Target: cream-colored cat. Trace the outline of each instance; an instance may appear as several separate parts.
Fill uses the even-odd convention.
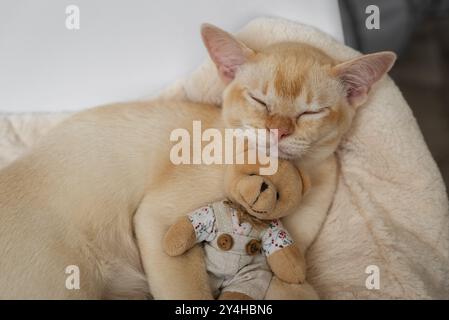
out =
[[[170,299],[211,298],[200,247],[177,259],[172,259],[163,252],[161,242],[165,232],[178,216],[224,196],[221,181],[224,165],[173,165],[169,158],[171,144],[169,138],[171,131],[178,128],[192,129],[192,120],[202,120],[202,128],[246,127],[279,129],[280,155],[308,168],[313,187],[301,204],[301,208],[284,222],[303,251],[310,245],[320,228],[335,187],[336,165],[332,155],[344,133],[348,130],[357,107],[364,102],[372,85],[392,67],[395,57],[391,52],[368,55],[339,64],[317,49],[300,43],[285,43],[272,46],[261,52],[254,52],[225,32],[207,24],[202,30],[203,39],[223,80],[229,84],[224,94],[223,113],[215,106],[169,101],[121,104],[97,108],[77,114],[61,124],[25,156],[0,171],[0,298],[111,298],[116,297],[145,298],[150,292],[155,298]],[[308,286],[292,286],[273,279],[268,294],[269,298],[315,297]],[[66,286],[66,267],[77,265],[80,271],[80,289],[69,290]]]

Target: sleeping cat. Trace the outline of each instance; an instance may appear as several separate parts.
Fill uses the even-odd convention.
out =
[[[164,254],[161,243],[164,233],[178,216],[224,196],[220,181],[225,165],[175,165],[169,160],[170,146],[169,137],[172,130],[183,127],[191,132],[193,120],[201,120],[203,129],[233,127],[278,129],[279,152],[281,156],[308,167],[313,187],[303,200],[299,210],[283,222],[304,252],[318,233],[335,187],[336,169],[333,154],[341,138],[349,128],[357,107],[363,104],[371,87],[390,69],[395,59],[394,54],[386,52],[368,55],[347,62],[339,63],[317,49],[301,43],[283,43],[271,46],[260,52],[253,51],[227,33],[208,24],[202,27],[203,39],[222,79],[228,84],[223,96],[222,110],[212,105],[158,100],[145,103],[129,103],[96,108],[82,112],[65,121],[51,132],[26,155],[0,171],[0,298],[146,298],[150,293],[157,299],[199,299],[212,298],[200,248],[195,248],[180,259],[172,259]],[[270,283],[269,298],[304,297],[304,286],[287,285],[276,279]],[[78,266],[80,271],[80,288],[68,290],[66,268],[72,265]]]

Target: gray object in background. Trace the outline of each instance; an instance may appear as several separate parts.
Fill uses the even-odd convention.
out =
[[[342,22],[345,36],[345,43],[350,46],[359,50],[364,53],[386,50],[391,50],[401,54],[405,49],[414,31],[427,16],[439,17],[449,14],[449,1],[445,0],[397,0],[393,1],[389,0],[339,0],[339,4],[342,18]],[[368,5],[375,5],[379,7],[380,11],[380,30],[375,29],[369,30],[365,27],[365,21],[368,15],[364,11]]]
[[[383,50],[392,50],[400,54],[399,58],[390,74],[399,87],[417,119],[426,141],[441,171],[447,186],[449,186],[449,43],[449,0],[397,0],[393,1],[381,0],[339,0],[345,39],[345,43],[365,53]],[[367,30],[365,26],[366,15],[365,8],[372,3],[380,8],[380,30]]]

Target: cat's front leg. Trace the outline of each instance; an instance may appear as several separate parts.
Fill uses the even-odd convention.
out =
[[[311,189],[305,196],[296,212],[282,219],[284,225],[291,235],[297,245],[300,249],[301,253],[305,255],[308,249],[317,236],[324,222],[333,199],[335,193],[337,177],[337,168],[336,159],[334,155],[319,164],[306,170],[309,173],[311,181]],[[287,284],[276,278],[274,278],[269,287],[267,294],[267,299],[309,299],[317,296],[314,290],[308,283],[300,284]]]
[[[310,175],[311,185],[310,191],[303,198],[297,210],[293,214],[289,215],[281,220],[297,244],[303,254],[306,254],[307,250],[316,238],[326,218],[335,193],[337,182],[337,164],[335,156],[333,155],[325,160],[311,167],[306,168],[306,172]]]
[[[213,299],[206,270],[202,248],[198,246],[194,247],[178,257],[170,257],[163,250],[163,238],[169,227],[176,219],[174,213],[177,210],[169,203],[161,203],[162,197],[158,197],[154,194],[149,194],[143,200],[134,218],[135,231],[143,265],[149,284],[150,291],[155,299],[172,299],[179,300],[184,299],[188,300],[195,299]]]

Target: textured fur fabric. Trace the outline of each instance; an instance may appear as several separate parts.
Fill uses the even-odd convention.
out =
[[[368,102],[359,109],[351,131],[343,141],[337,152],[340,170],[337,189],[331,209],[319,235],[307,253],[308,279],[323,299],[372,298],[449,298],[449,207],[446,190],[439,171],[426,145],[410,109],[392,80],[387,78],[381,81],[373,90]],[[280,19],[260,18],[249,23],[237,36],[248,45],[255,49],[280,41],[302,41],[319,48],[338,60],[346,60],[360,54],[311,27]],[[26,150],[32,143],[66,115],[37,115],[4,115],[0,117],[0,166],[4,166]],[[181,80],[164,92],[163,96],[196,101],[219,103],[223,87],[217,76],[214,66],[209,60],[188,77]],[[364,272],[369,265],[377,265],[380,271],[380,289],[368,290],[365,285],[368,275]]]
[[[54,113],[50,114],[44,113],[28,113],[24,114],[0,114],[0,168],[3,167],[21,155],[41,137],[57,124],[69,115],[65,113]]]

